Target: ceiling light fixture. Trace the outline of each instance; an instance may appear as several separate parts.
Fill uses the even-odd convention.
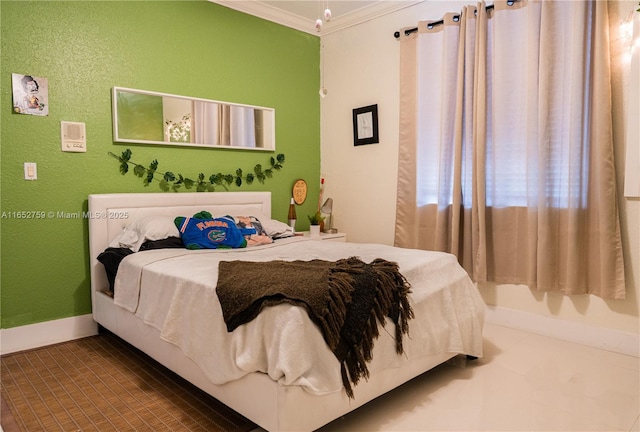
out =
[[[324,11],[323,15],[324,17],[324,21],[320,18],[317,19],[315,23],[315,27],[318,32],[322,31],[322,26],[324,22],[328,22],[331,20],[332,14],[330,8],[329,10],[328,0],[324,2],[323,3],[324,7]]]

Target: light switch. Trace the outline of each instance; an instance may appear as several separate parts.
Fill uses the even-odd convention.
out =
[[[37,167],[36,163],[30,162],[25,162],[24,165],[24,172],[25,180],[36,180],[37,178]]]

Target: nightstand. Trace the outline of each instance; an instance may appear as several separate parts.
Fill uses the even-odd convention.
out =
[[[306,237],[308,237],[314,240],[321,240],[341,242],[346,242],[347,237],[346,233],[340,233],[342,232],[334,233],[323,233],[321,232],[319,237],[310,237],[309,231],[305,231],[301,233]]]

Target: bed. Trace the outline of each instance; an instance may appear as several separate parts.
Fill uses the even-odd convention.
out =
[[[311,431],[320,427],[459,354],[480,357],[482,353],[482,331],[485,306],[476,289],[454,257],[448,254],[395,248],[390,246],[314,240],[307,237],[290,237],[277,240],[272,244],[229,250],[156,249],[134,253],[123,259],[115,279],[110,281],[103,265],[98,258],[114,241],[147,217],[173,218],[208,211],[212,216],[243,215],[271,221],[271,192],[217,192],[213,193],[193,193],[95,194],[88,197],[89,239],[92,309],[94,320],[100,325],[141,350],[165,366],[268,431]],[[396,354],[392,322],[382,328],[373,348],[373,358],[368,367],[371,376],[353,386],[353,397],[348,397],[341,385],[338,361],[323,341],[322,336],[301,307],[291,304],[283,304],[265,308],[255,319],[228,333],[220,313],[216,294],[217,266],[220,261],[321,260],[331,261],[358,255],[365,263],[379,257],[396,263],[411,286],[409,297],[415,316],[409,323],[409,334],[405,337],[403,355]],[[115,295],[108,295],[110,282],[115,283]]]

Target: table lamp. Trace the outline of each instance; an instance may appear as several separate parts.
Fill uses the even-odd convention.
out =
[[[339,231],[333,228],[332,223],[332,214],[333,198],[327,198],[320,210],[323,214],[327,215],[327,223],[325,223],[323,233],[336,233]]]

